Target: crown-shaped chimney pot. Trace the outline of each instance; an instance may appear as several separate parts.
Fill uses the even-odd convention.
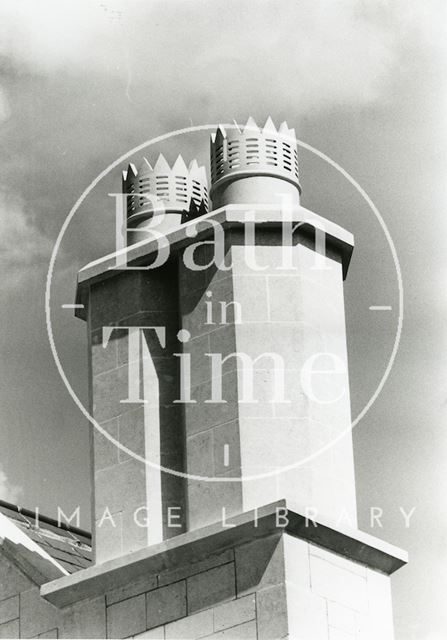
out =
[[[138,169],[131,163],[123,173],[123,192],[127,197],[127,214],[128,244],[140,241],[143,237],[140,231],[150,224],[159,231],[164,233],[180,225],[183,220],[202,215],[208,211],[208,194],[206,172],[204,166],[199,166],[196,160],[192,161],[188,167],[180,154],[171,168],[163,154],[159,154],[154,166],[144,157]],[[157,225],[153,220],[154,216],[161,216]]]
[[[264,127],[260,128],[251,115],[244,126],[235,125],[219,125],[217,131],[211,135],[211,170],[212,184],[211,193],[214,209],[229,204],[277,204],[285,196],[295,204],[299,204],[300,187],[298,168],[297,143],[294,129],[289,128],[285,121],[277,129],[271,117],[267,118]]]

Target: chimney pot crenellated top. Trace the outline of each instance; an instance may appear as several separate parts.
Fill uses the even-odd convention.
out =
[[[211,195],[214,209],[229,205],[265,205],[282,203],[285,197],[292,206],[299,205],[300,189],[296,132],[284,120],[277,129],[270,116],[263,127],[259,127],[253,118],[249,117],[246,125],[219,125],[215,133],[211,134]],[[172,167],[161,153],[153,166],[144,157],[138,168],[131,163],[122,175],[123,189],[127,202],[127,227],[130,231],[128,238],[136,238],[133,232],[146,227],[152,217],[162,212],[171,215],[165,216],[166,223],[160,230],[166,231],[208,212],[209,205],[206,170],[194,160],[187,166],[180,154]]]
[[[194,158],[188,167],[180,154],[171,167],[164,156],[160,154],[153,167],[145,157],[137,169],[132,162],[122,174],[123,193],[127,195],[127,209],[128,227],[134,223],[138,224],[141,219],[146,219],[161,210],[166,213],[191,214],[197,212],[206,213],[208,209],[208,197],[207,180],[205,167],[199,165]]]
[[[295,191],[298,199],[301,192],[299,177],[296,131],[284,122],[277,129],[270,116],[261,129],[251,116],[245,126],[233,125],[220,125],[215,133],[211,134],[211,196],[218,206],[226,202],[227,198],[222,198],[223,191],[227,189],[228,184],[237,180],[257,178],[256,189],[259,198],[263,200],[263,194],[268,199],[273,193],[272,189],[278,189],[278,179],[290,184],[285,189]],[[244,188],[240,183],[237,191],[231,194],[239,193],[242,197],[244,189],[250,196],[256,191],[252,188],[253,180],[244,182]],[[275,179],[273,188],[271,178]],[[258,178],[267,178],[263,182]]]

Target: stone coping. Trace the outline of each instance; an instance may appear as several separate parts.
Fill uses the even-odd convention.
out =
[[[218,223],[222,228],[241,227],[245,224],[254,222],[257,228],[280,227],[286,220],[294,224],[302,223],[302,233],[313,233],[316,228],[324,231],[327,245],[337,250],[341,255],[344,279],[346,277],[354,245],[353,235],[338,225],[301,206],[292,207],[285,213],[281,206],[267,205],[228,205],[186,223],[166,234],[165,238],[169,246],[169,256],[173,255],[187,245],[199,241],[212,233],[212,226],[206,222]],[[117,259],[121,259],[129,267],[142,267],[151,255],[158,251],[158,239],[148,239],[127,247],[123,250],[105,256],[88,264],[79,271],[76,296],[76,304],[85,306],[88,298],[88,288],[92,284],[113,276],[125,269],[117,267]],[[78,308],[75,312],[76,316],[84,320],[87,316],[85,308]]]
[[[314,523],[304,515],[290,509],[284,499],[227,519],[224,526],[221,522],[188,532],[162,542],[57,579],[42,585],[40,594],[55,606],[64,607],[84,599],[103,595],[108,591],[125,585],[143,575],[155,575],[163,571],[200,561],[210,555],[255,539],[276,533],[280,535],[285,531],[289,534],[389,575],[405,564],[408,560],[406,552],[359,530],[336,527],[319,519]],[[286,513],[288,523],[279,516]]]
[[[11,561],[36,584],[40,585],[64,575],[68,573],[66,569],[54,558],[48,553],[15,522],[4,514],[0,512],[0,554],[4,555]]]
[[[61,576],[67,575],[67,571],[58,563],[42,550],[39,552],[34,551],[23,544],[13,542],[9,540],[2,540],[0,547],[0,554],[2,554],[7,558],[27,576],[32,581],[39,586],[46,583],[50,580],[56,580]]]

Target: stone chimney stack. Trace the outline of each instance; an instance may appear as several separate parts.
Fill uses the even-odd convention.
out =
[[[88,322],[91,387],[90,410],[98,428],[92,428],[92,455],[94,546],[97,563],[177,535],[186,529],[185,485],[182,476],[184,469],[184,434],[182,406],[177,401],[179,394],[179,364],[174,354],[180,345],[175,336],[179,330],[178,269],[175,257],[156,269],[133,269],[126,265],[102,267],[107,258],[97,262],[100,275],[90,278],[88,266],[80,272],[78,294],[85,302],[84,308],[76,313]],[[129,247],[147,237],[147,228],[155,228],[158,237],[176,229],[185,221],[208,212],[208,199],[205,169],[192,160],[188,168],[180,155],[171,168],[161,154],[153,167],[145,158],[138,170],[131,164],[123,174],[123,189],[127,202],[127,234]]]
[[[184,250],[179,279],[180,321],[192,337],[182,345],[191,363],[192,396],[184,411],[189,526],[196,527],[216,521],[225,515],[252,509],[281,498],[336,519],[341,512],[356,525],[356,506],[343,288],[353,244],[351,234],[300,206],[297,145],[294,131],[284,123],[277,130],[270,118],[262,129],[250,118],[244,128],[225,129],[222,125],[211,137],[212,219],[224,219],[221,262],[210,262],[211,245],[201,247],[207,268],[201,272],[183,268],[190,249]],[[222,399],[217,385],[222,384]]]
[[[343,288],[353,244],[351,234],[300,206],[296,138],[285,122],[277,130],[270,118],[261,130],[250,117],[245,127],[225,130],[221,125],[211,140],[211,162],[213,209],[209,214],[205,170],[193,161],[188,168],[180,156],[171,168],[162,155],[152,167],[146,159],[137,171],[132,164],[123,175],[123,190],[127,195],[129,236],[153,223],[154,216],[165,214],[157,231],[164,230],[169,256],[154,262],[159,242],[134,244],[140,237],[130,239],[126,264],[117,268],[111,255],[80,271],[78,296],[85,308],[78,314],[88,320],[91,356],[91,412],[103,431],[92,430],[97,561],[100,561],[282,498],[328,517],[336,517],[342,510],[355,525],[356,509]]]
[[[108,637],[126,637],[152,628],[157,637],[222,637],[226,635],[262,640],[271,637],[393,639],[389,575],[406,561],[403,552],[357,530],[356,503],[343,288],[353,248],[352,234],[301,206],[295,133],[284,123],[277,129],[269,118],[261,130],[251,118],[244,127],[219,127],[211,142],[212,209],[209,214],[205,172],[193,162],[188,169],[180,157],[171,169],[161,155],[153,169],[146,160],[137,171],[131,164],[124,176],[123,189],[128,200],[129,246],[86,266],[78,274],[77,315],[87,321],[89,341],[94,543],[97,566],[84,572],[85,589],[64,576],[61,587],[48,587],[46,597],[63,605],[93,594],[104,604],[104,590],[114,588],[112,599],[107,598]],[[154,217],[165,214],[155,236],[151,231]],[[144,227],[143,241],[131,236]]]

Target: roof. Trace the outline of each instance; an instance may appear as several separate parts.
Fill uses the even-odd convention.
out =
[[[91,565],[92,561],[91,535],[85,531],[56,521],[45,516],[40,515],[28,510],[0,500],[0,514],[2,514],[32,541],[32,546],[37,545],[43,552],[47,554],[70,574],[74,573]],[[2,531],[0,531],[0,537],[2,537]]]

